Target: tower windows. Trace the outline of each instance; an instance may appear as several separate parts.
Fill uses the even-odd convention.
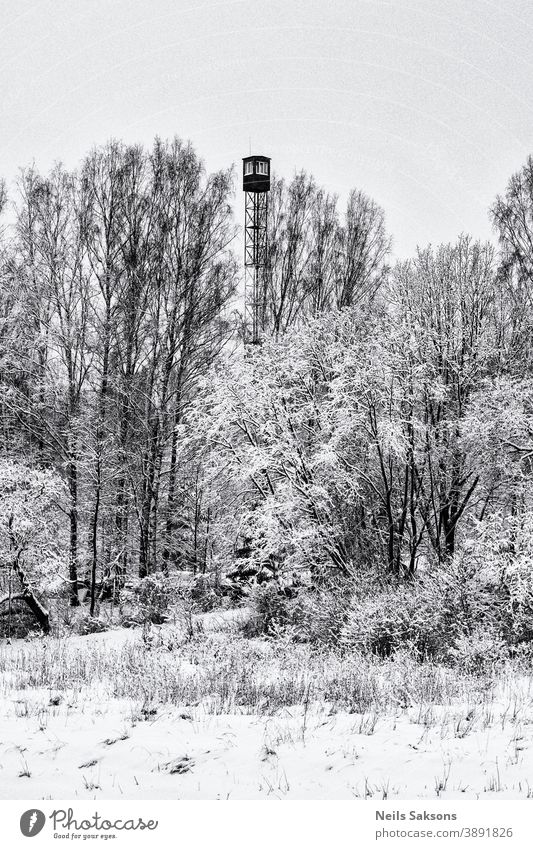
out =
[[[270,189],[270,158],[263,156],[258,156],[251,155],[243,158],[243,190],[247,192],[268,192]]]

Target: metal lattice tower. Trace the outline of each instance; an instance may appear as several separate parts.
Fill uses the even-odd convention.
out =
[[[244,339],[245,344],[258,344],[265,328],[266,298],[266,287],[265,270],[267,258],[267,230],[268,196],[270,189],[270,158],[262,156],[251,156],[243,159],[243,189],[245,193],[245,240],[244,253],[245,275],[245,316]]]

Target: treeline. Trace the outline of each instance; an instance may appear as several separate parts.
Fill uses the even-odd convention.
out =
[[[236,563],[236,572],[298,582],[303,574],[315,586],[332,576],[349,581],[406,580],[441,569],[447,574],[462,567],[485,574],[482,594],[494,599],[499,590],[510,610],[527,609],[533,618],[532,544],[529,529],[533,524],[533,386],[531,373],[533,237],[533,162],[530,158],[489,212],[499,241],[497,246],[461,235],[455,244],[419,249],[414,259],[386,268],[386,254],[378,251],[372,273],[380,284],[367,287],[364,271],[351,290],[365,295],[345,302],[335,298],[340,278],[332,268],[331,299],[320,314],[304,307],[288,333],[272,323],[263,343],[244,363],[238,358],[216,364],[188,416],[181,456],[201,458],[211,535],[220,564]],[[341,266],[351,254],[337,253]],[[279,239],[272,249],[284,255]]]
[[[2,258],[2,355],[1,360],[3,453],[58,470],[68,486],[69,574],[72,601],[77,601],[77,577],[89,578],[93,585],[112,569],[121,577],[132,566],[142,575],[155,567],[156,560],[171,556],[177,524],[178,474],[173,458],[180,421],[194,384],[224,346],[229,333],[224,311],[236,288],[237,264],[231,248],[235,230],[228,204],[233,186],[230,172],[208,175],[191,146],[157,141],[151,151],[114,142],[92,152],[74,174],[58,166],[45,178],[31,168],[21,173],[14,202],[16,222],[4,235]]]
[[[191,451],[190,426],[202,402],[201,387],[213,380],[213,368],[236,363],[242,376],[249,372],[242,360],[241,258],[235,255],[234,175],[231,170],[208,174],[192,146],[176,139],[170,142],[156,140],[151,150],[114,141],[92,151],[75,172],[58,165],[45,176],[32,167],[22,171],[13,192],[0,191],[0,207],[9,207],[1,239],[0,274],[0,419],[3,456],[29,468],[25,486],[9,462],[3,470],[4,506],[2,590],[11,581],[16,557],[16,576],[31,589],[31,573],[37,582],[51,556],[41,532],[47,522],[57,540],[57,522],[50,520],[54,502],[63,517],[61,543],[68,552],[64,581],[74,606],[81,586],[89,586],[93,610],[103,586],[121,587],[126,577],[177,568],[204,571],[233,563],[242,541],[240,529],[224,522],[228,510],[233,518],[247,508],[247,492],[239,492],[229,467],[217,505],[211,479],[208,439]],[[270,204],[265,336],[280,340],[319,315],[372,302],[387,276],[388,239],[382,210],[361,192],[351,192],[346,211],[340,215],[337,199],[325,192],[304,172],[289,182],[274,180]],[[64,498],[50,501],[31,519],[29,537],[17,523],[24,512],[24,499],[8,510],[10,475],[16,478],[29,506],[42,503],[40,470],[55,472],[64,483]],[[220,531],[221,523],[235,531],[232,543]],[[31,538],[41,540],[30,557]]]
[[[75,606],[81,585],[90,589],[91,613],[106,588],[120,589],[127,577],[174,570],[270,576],[305,575],[311,581],[376,572],[406,580],[420,570],[461,557],[487,535],[499,546],[518,559],[531,507],[533,440],[533,385],[531,381],[533,238],[533,162],[531,158],[491,209],[499,248],[461,236],[456,244],[420,250],[414,259],[390,267],[390,243],[381,209],[361,191],[351,191],[345,210],[305,172],[288,182],[274,178],[270,201],[264,343],[245,354],[242,343],[241,260],[235,253],[234,174],[230,171],[208,174],[192,146],[156,140],[151,150],[112,142],[91,152],[73,173],[58,165],[45,177],[32,168],[23,170],[10,199],[2,187],[0,203],[13,206],[2,233],[0,264],[0,411],[2,450],[2,593],[15,578],[23,597],[59,575]]]

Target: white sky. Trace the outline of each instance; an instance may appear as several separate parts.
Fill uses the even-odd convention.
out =
[[[404,257],[420,245],[454,239],[462,229],[489,238],[488,206],[533,149],[533,4],[528,0],[227,0],[0,0],[0,174],[12,181],[19,166],[34,162],[45,170],[58,158],[73,167],[93,144],[114,137],[149,143],[155,135],[190,138],[210,169],[228,166],[251,151],[272,156],[274,170],[289,178],[299,167],[312,171],[319,182],[344,197],[351,186],[364,189],[384,207],[397,254]],[[243,203],[238,184],[237,209]]]

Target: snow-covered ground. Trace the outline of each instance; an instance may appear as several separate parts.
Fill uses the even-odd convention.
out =
[[[178,704],[132,696],[115,695],[113,681],[81,681],[68,687],[16,686],[17,678],[8,662],[17,656],[17,664],[43,663],[43,648],[21,643],[2,648],[3,693],[0,702],[0,798],[280,799],[421,798],[525,798],[533,796],[533,689],[529,678],[507,676],[492,693],[474,688],[468,698],[444,703],[416,703],[416,698],[352,713],[311,697],[306,704],[261,709],[242,707],[231,712],[218,712],[216,692],[191,703]],[[70,660],[88,654],[116,657],[118,676],[120,654],[129,643],[131,650],[151,652],[141,645],[139,632],[129,630],[76,638],[69,644]],[[183,678],[203,675],[202,667],[172,651],[169,656]]]

